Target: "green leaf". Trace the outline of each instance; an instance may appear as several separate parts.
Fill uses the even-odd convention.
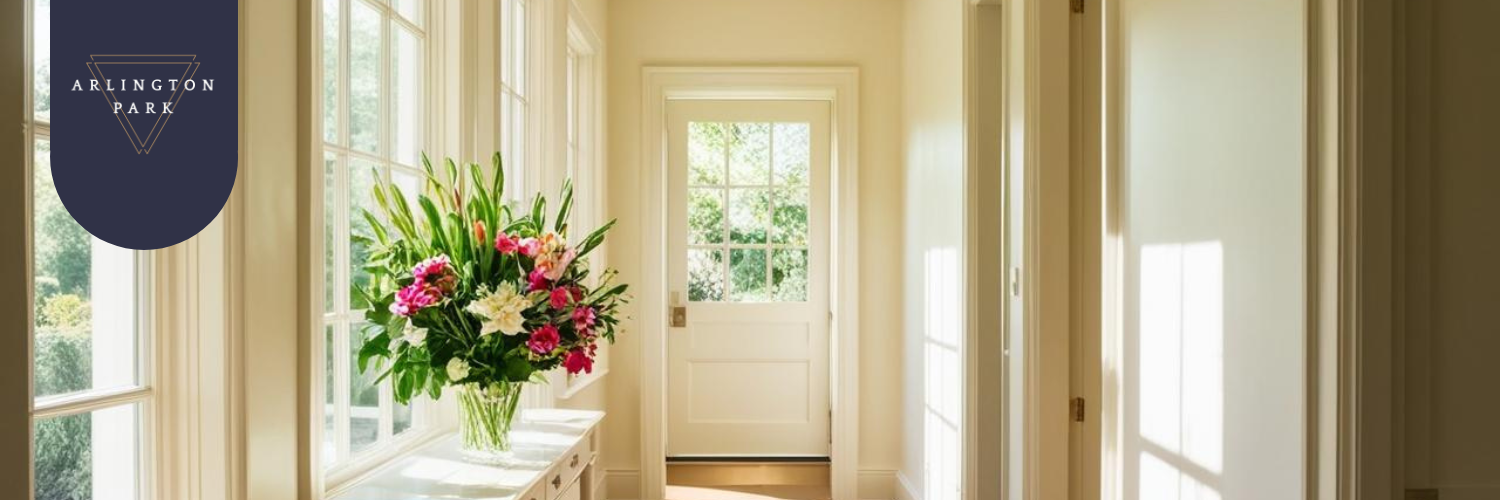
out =
[[[503,198],[505,183],[505,174],[503,166],[503,162],[501,154],[497,151],[492,155],[492,174],[493,176],[491,190],[491,199],[499,204]]]
[[[383,329],[379,333],[366,339],[359,351],[358,358],[358,367],[362,373],[367,369],[368,361],[372,358],[378,357],[383,358],[388,358],[392,355],[389,350],[390,338]]]
[[[445,250],[451,248],[449,241],[446,237],[443,230],[442,219],[439,214],[437,209],[429,198],[425,196],[419,196],[418,201],[426,218],[427,229],[437,242],[438,250]]]
[[[566,235],[566,229],[573,202],[573,194],[574,189],[571,178],[565,180],[561,192],[561,201],[559,210],[554,225],[554,230],[560,234]]]
[[[581,258],[585,256],[603,242],[605,234],[616,224],[617,219],[611,219],[609,222],[596,229],[586,237],[582,241],[579,245],[579,249],[577,253],[577,258]]]

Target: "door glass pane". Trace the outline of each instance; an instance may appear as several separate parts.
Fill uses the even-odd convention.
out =
[[[810,128],[808,123],[779,123],[774,126],[773,138],[774,150],[774,183],[781,185],[808,185],[810,157],[809,141]]]
[[[392,159],[397,162],[412,166],[420,165],[420,151],[423,138],[421,134],[423,119],[421,103],[423,98],[422,79],[426,73],[424,65],[421,42],[416,35],[398,26],[393,25],[392,82],[393,113],[392,122]]]
[[[689,183],[695,185],[717,185],[723,183],[726,175],[726,133],[724,124],[718,123],[690,122],[688,128],[688,151]]]
[[[754,188],[729,189],[730,242],[736,244],[762,244],[766,242],[770,211],[769,190]]]
[[[340,4],[339,0],[323,0],[322,5],[323,24],[322,29],[323,85],[323,118],[324,140],[333,143],[340,143],[337,134],[338,126],[339,70]]]
[[[350,5],[349,78],[349,111],[350,145],[355,149],[371,153],[378,153],[380,84],[382,60],[381,55],[381,16],[362,1],[351,1]]]
[[[378,214],[378,208],[372,198],[372,189],[374,185],[377,164],[363,160],[350,160],[350,210],[349,217],[350,227],[349,246],[350,286],[362,288],[368,286],[371,276],[364,268],[369,256],[374,238],[372,229],[360,210],[362,209]],[[350,310],[361,310],[366,307],[359,295],[350,291]]]
[[[51,0],[39,0],[34,3],[33,16],[33,31],[32,35],[33,47],[33,98],[35,119],[41,121],[50,121],[50,6]]]
[[[34,354],[34,395],[39,398],[91,389],[128,386],[136,383],[136,327],[137,321],[135,252],[114,246],[94,238],[73,219],[59,199],[53,182],[50,161],[50,144],[46,139],[35,142],[33,181],[33,258],[35,335]]]
[[[729,160],[730,180],[732,184],[758,186],[770,184],[770,128],[768,123],[736,123],[729,125]]]
[[[717,249],[689,249],[688,254],[688,278],[689,300],[693,302],[703,302],[722,301],[724,297],[724,259],[723,250]]]
[[[808,209],[809,197],[807,188],[779,188],[772,191],[774,198],[774,214],[771,232],[771,243],[799,246],[807,246],[808,222]]]
[[[350,400],[349,419],[350,449],[353,454],[368,448],[376,442],[379,436],[380,406],[379,388],[375,382],[379,372],[371,367],[362,373],[358,365],[358,353],[366,337],[363,331],[364,323],[351,324],[350,337]]]
[[[808,252],[804,249],[778,249],[773,251],[772,274],[772,293],[774,300],[784,302],[798,302],[807,300],[808,270]]]
[[[731,289],[730,301],[737,302],[764,302],[768,300],[767,271],[767,250],[758,248],[754,249],[731,249],[730,261]]]
[[[92,412],[37,420],[34,425],[35,438],[34,465],[35,499],[40,500],[128,499],[139,498],[139,404],[127,404]]]
[[[689,188],[688,209],[689,244],[710,244],[723,242],[725,232],[724,219],[724,190],[716,188],[705,189],[701,188]]]

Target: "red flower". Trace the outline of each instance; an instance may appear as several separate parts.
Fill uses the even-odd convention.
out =
[[[568,304],[570,296],[569,291],[565,288],[556,288],[551,291],[549,296],[550,304],[553,309],[561,310]]]
[[[417,281],[398,291],[395,302],[390,305],[389,310],[393,313],[405,317],[410,317],[422,309],[432,305],[441,300],[440,291],[435,287],[421,281]]]
[[[519,245],[517,239],[503,233],[499,233],[496,238],[495,245],[496,250],[503,254],[510,255],[519,251]]]
[[[575,325],[575,329],[582,331],[587,330],[595,324],[596,318],[596,311],[591,307],[585,306],[576,308],[572,314],[572,319]]]
[[[576,348],[569,351],[564,360],[563,364],[569,374],[587,373],[591,373],[593,361],[589,353],[587,353],[581,348]]]
[[[558,331],[553,325],[545,325],[532,332],[527,345],[534,354],[541,355],[547,355],[557,348],[560,339]]]
[[[538,267],[531,271],[528,277],[529,286],[527,292],[532,292],[549,289],[549,281],[546,277],[546,268]]]

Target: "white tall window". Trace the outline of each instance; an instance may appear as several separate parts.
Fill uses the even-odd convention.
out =
[[[370,278],[364,267],[374,236],[360,209],[378,213],[370,191],[377,177],[395,182],[415,204],[421,177],[420,156],[428,141],[427,87],[430,78],[426,22],[428,5],[420,0],[322,0],[321,14],[323,182],[323,339],[320,359],[323,400],[320,461],[325,471],[325,484],[335,484],[411,442],[410,437],[427,427],[429,404],[419,400],[410,405],[396,405],[389,383],[374,383],[377,371],[360,372],[356,356],[365,337],[363,320],[366,306],[350,288],[367,284]]]
[[[525,193],[534,188],[533,181],[524,175],[531,156],[529,149],[530,113],[530,93],[531,62],[529,37],[534,32],[530,28],[530,3],[526,0],[499,0],[498,42],[499,66],[499,95],[497,101],[499,109],[497,115],[498,145],[505,164],[507,191],[514,198],[516,193]]]
[[[563,75],[566,107],[566,134],[565,138],[566,174],[574,183],[574,207],[570,214],[570,237],[575,240],[582,237],[604,222],[603,211],[604,178],[599,159],[602,147],[599,122],[602,100],[602,69],[598,49],[601,43],[576,11],[569,11],[568,38]],[[603,376],[608,370],[608,343],[602,343],[592,373],[566,377],[566,391],[561,394],[566,398],[593,380]],[[590,257],[592,269],[603,269],[605,250],[594,251]]]
[[[95,239],[75,221],[60,202],[53,181],[50,160],[50,0],[31,0],[29,78],[32,99],[21,124],[32,145],[27,163],[31,173],[30,233],[33,318],[31,322],[34,402],[32,412],[34,498],[41,500],[152,498],[154,402],[151,345],[149,253],[123,249]]]

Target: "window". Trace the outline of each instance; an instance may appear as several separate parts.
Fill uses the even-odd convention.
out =
[[[536,187],[532,185],[534,181],[526,176],[526,166],[531,157],[528,149],[530,124],[529,78],[531,78],[530,53],[529,4],[528,0],[500,0],[498,40],[499,44],[497,51],[500,60],[497,128],[499,132],[498,147],[504,159],[507,189],[512,197]]]
[[[321,359],[322,425],[319,459],[325,471],[325,484],[335,484],[403,444],[426,424],[429,404],[396,405],[389,384],[374,382],[377,372],[360,373],[356,357],[363,338],[364,305],[350,287],[368,283],[369,276],[363,268],[374,233],[360,213],[361,208],[377,213],[370,192],[377,176],[394,181],[415,204],[421,177],[420,157],[427,141],[426,86],[428,82],[427,32],[423,29],[427,5],[419,0],[323,0],[321,12],[323,181],[323,307]]]
[[[149,253],[123,249],[94,238],[75,221],[60,202],[52,178],[50,159],[50,0],[31,1],[30,104],[21,124],[32,146],[27,162],[31,176],[30,233],[33,318],[31,322],[34,402],[32,411],[34,496],[37,500],[151,497],[153,406],[151,343]]]
[[[688,276],[689,300],[697,302],[799,302],[807,300],[809,175],[809,123],[757,123],[691,122],[688,128]]]
[[[566,176],[574,182],[574,206],[570,214],[570,237],[579,238],[604,222],[603,209],[604,178],[598,156],[602,147],[599,135],[599,122],[602,93],[600,59],[597,55],[598,40],[577,10],[570,10],[564,72],[564,84],[566,107]],[[567,388],[560,397],[567,398],[608,372],[608,343],[601,343],[593,371],[587,374],[569,375],[561,386]],[[604,269],[606,249],[595,250],[590,257],[593,269]]]

